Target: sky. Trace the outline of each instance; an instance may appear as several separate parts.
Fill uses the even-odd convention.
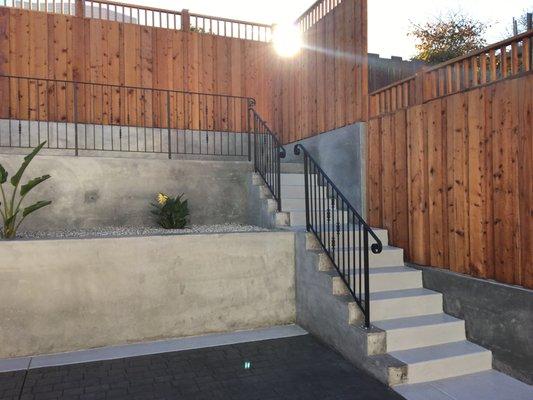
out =
[[[512,25],[512,18],[522,15],[525,10],[533,11],[533,0],[372,0],[368,0],[369,6],[369,52],[377,53],[385,57],[398,56],[409,58],[415,54],[415,44],[413,38],[407,35],[410,25],[410,21],[417,23],[423,23],[432,17],[440,14],[444,14],[451,10],[459,10],[490,25],[487,35],[488,43],[497,42],[507,37],[505,33]],[[176,10],[189,9],[190,12],[271,24],[295,20],[300,15],[312,4],[314,0],[126,0],[126,2]]]

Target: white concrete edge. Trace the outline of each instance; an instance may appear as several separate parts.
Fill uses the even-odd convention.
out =
[[[106,347],[72,352],[7,359],[0,359],[0,372],[6,372],[48,367],[84,363],[132,357],[165,353],[213,347],[234,344],[292,337],[305,335],[309,332],[296,325],[286,325],[245,331],[240,331],[228,333],[214,334],[131,344]]]

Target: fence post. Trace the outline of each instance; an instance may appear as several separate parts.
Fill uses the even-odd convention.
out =
[[[75,16],[84,18],[83,17],[85,16],[84,8],[84,4],[85,0],[75,0]]]
[[[183,9],[181,12],[181,30],[186,31],[190,31],[190,19],[189,10],[187,9]]]
[[[74,118],[75,138],[75,156],[79,156],[78,130],[78,98],[77,87],[77,83],[75,82],[73,87],[74,103]]]
[[[168,158],[171,159],[171,122],[170,103],[170,93],[171,92],[167,91],[167,115],[168,135]]]

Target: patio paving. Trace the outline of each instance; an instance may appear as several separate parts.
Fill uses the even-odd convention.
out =
[[[335,399],[398,400],[403,398],[389,388],[355,367],[338,354],[309,335],[253,342],[96,362],[34,369],[0,374],[0,400],[21,399],[29,400],[64,399],[227,399],[259,400],[280,399]]]

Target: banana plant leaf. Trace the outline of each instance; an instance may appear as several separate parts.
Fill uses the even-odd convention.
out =
[[[42,208],[51,204],[51,201],[40,201],[30,206],[25,208],[23,212],[23,217],[25,217],[33,212],[38,210]]]
[[[43,142],[38,146],[28,155],[24,157],[24,161],[21,166],[17,172],[11,179],[11,184],[16,187],[19,184],[23,174],[26,169],[32,160],[37,154],[44,146],[46,142],[47,141]]]
[[[0,184],[2,184],[6,182],[7,181],[8,173],[0,163]]]
[[[21,186],[20,195],[24,196],[28,193],[35,187],[41,183],[45,181],[51,177],[50,175],[43,175],[43,176],[36,178],[33,179],[29,181],[24,185]]]

